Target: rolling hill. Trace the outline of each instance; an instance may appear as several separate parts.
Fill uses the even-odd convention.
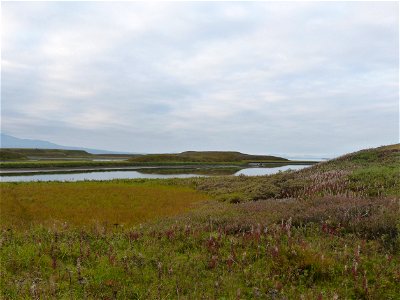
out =
[[[281,157],[260,155],[254,155],[246,154],[238,152],[230,151],[186,151],[186,152],[170,154],[151,154],[143,155],[133,158],[129,161],[138,162],[161,162],[163,163],[168,162],[172,163],[179,162],[193,162],[204,163],[211,162],[209,163],[234,162],[260,162],[264,161],[285,162],[290,160]]]

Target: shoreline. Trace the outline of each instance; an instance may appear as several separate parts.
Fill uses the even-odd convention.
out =
[[[8,176],[28,174],[33,174],[64,173],[81,173],[113,171],[134,171],[144,169],[191,169],[195,168],[200,169],[214,169],[238,167],[249,168],[261,168],[270,165],[282,166],[293,165],[313,165],[319,162],[311,161],[297,161],[293,162],[291,161],[287,163],[268,162],[250,163],[244,165],[232,164],[223,165],[215,164],[206,164],[202,165],[198,164],[170,165],[164,165],[142,166],[138,165],[132,166],[123,166],[119,167],[113,166],[97,166],[89,167],[85,166],[67,167],[47,167],[27,168],[0,168],[0,176]]]

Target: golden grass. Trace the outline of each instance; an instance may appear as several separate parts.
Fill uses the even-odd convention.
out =
[[[157,218],[179,214],[189,210],[192,204],[208,199],[206,195],[186,187],[174,186],[165,186],[160,184],[150,183],[94,182],[58,183],[0,183],[1,196],[0,201],[1,214],[0,223],[1,227],[26,228],[37,224],[50,225],[54,223],[65,222],[74,226],[92,225],[98,223],[133,225]]]

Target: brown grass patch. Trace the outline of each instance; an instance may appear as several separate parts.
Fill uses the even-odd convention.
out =
[[[157,218],[179,214],[190,209],[192,204],[207,199],[206,195],[186,187],[176,186],[165,186],[154,183],[128,183],[112,182],[108,183],[94,182],[80,182],[78,183],[27,183],[9,184],[4,183],[0,185],[1,195],[0,205],[1,211],[1,217],[0,224],[4,227],[26,228],[34,224],[50,225],[56,222],[64,222],[76,226],[88,225],[100,223],[127,225],[133,225]]]

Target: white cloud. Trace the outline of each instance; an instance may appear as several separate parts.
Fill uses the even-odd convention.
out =
[[[179,151],[191,148],[227,148],[251,152],[341,152],[359,148],[360,140],[365,145],[365,131],[370,132],[370,146],[395,142],[398,138],[398,4],[389,2],[325,3],[310,2],[304,3],[218,3],[143,3],[4,3],[2,14],[2,131],[27,137],[43,137],[46,124],[54,129],[47,139],[66,144],[149,152]],[[115,139],[102,145],[102,134],[110,133]],[[299,132],[303,138],[302,148],[298,149]],[[334,133],[336,138],[322,134],[327,132]],[[127,139],[134,141],[126,148]],[[86,138],[90,131],[91,139]]]

